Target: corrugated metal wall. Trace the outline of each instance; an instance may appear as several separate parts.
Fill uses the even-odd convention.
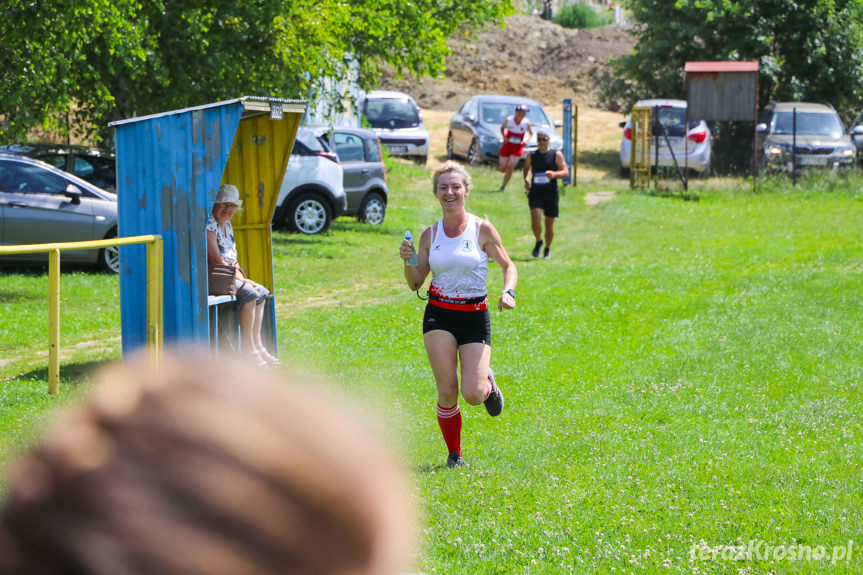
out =
[[[753,121],[755,113],[754,96],[757,92],[757,74],[749,72],[687,72],[687,116],[691,119],[702,119],[716,121]]]
[[[205,106],[112,123],[116,130],[119,230],[121,237],[145,234],[161,234],[164,240],[164,343],[169,346],[183,340],[205,345],[209,342],[206,240],[206,224],[219,184],[225,182],[235,183],[244,195],[244,208],[234,218],[241,263],[248,267],[249,276],[273,289],[270,226],[277,193],[305,105],[299,102],[276,105],[288,108],[281,118],[271,118],[268,100],[237,99]],[[121,310],[124,354],[146,344],[146,260],[144,247],[130,246],[121,249]]]

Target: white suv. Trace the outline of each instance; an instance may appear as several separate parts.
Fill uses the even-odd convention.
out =
[[[278,196],[273,222],[275,226],[286,226],[290,231],[308,234],[317,234],[327,230],[332,220],[340,216],[347,209],[346,196],[343,185],[343,169],[336,154],[325,141],[312,130],[305,128],[299,128]]]

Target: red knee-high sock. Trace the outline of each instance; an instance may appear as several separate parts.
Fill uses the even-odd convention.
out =
[[[453,406],[446,409],[437,403],[437,418],[441,431],[449,452],[457,452],[461,454],[461,438],[462,418],[458,403]]]

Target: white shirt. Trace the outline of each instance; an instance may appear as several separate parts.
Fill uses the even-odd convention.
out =
[[[483,297],[487,295],[486,279],[488,263],[488,255],[479,246],[479,235],[481,220],[476,216],[469,214],[469,221],[463,233],[454,238],[447,237],[444,231],[442,219],[436,222],[429,254],[429,263],[432,274],[430,291],[446,297],[455,298],[470,298]]]

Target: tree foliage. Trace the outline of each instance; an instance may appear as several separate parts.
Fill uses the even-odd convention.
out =
[[[630,104],[642,97],[685,97],[683,65],[688,61],[731,60],[760,60],[759,101],[763,107],[769,100],[830,102],[847,116],[863,105],[863,0],[628,0],[627,5],[637,23],[634,32],[638,41],[633,53],[616,61],[618,77],[606,90],[606,95],[626,99]]]
[[[263,95],[287,98],[304,98],[315,81],[328,77],[338,81],[350,73],[345,61],[359,62],[361,87],[373,87],[381,65],[389,64],[401,75],[437,75],[443,72],[447,37],[459,30],[470,32],[489,22],[498,22],[512,11],[511,0],[230,0],[58,0],[47,1],[7,0],[0,9],[0,67],[0,141],[21,140],[34,128],[104,132],[107,121],[202,104],[243,95]]]

